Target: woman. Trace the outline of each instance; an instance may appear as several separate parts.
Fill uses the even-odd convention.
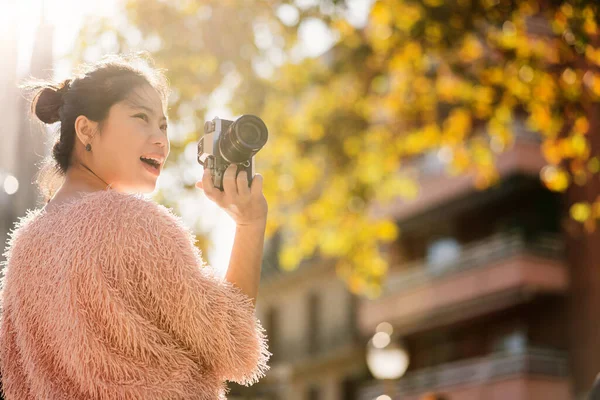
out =
[[[60,137],[52,148],[52,156],[63,185],[55,192],[48,190],[47,176],[39,184],[52,196],[44,207],[30,212],[19,221],[8,242],[1,296],[2,312],[0,323],[0,369],[5,399],[208,399],[225,398],[227,379],[248,386],[263,377],[268,368],[267,340],[254,309],[257,292],[268,205],[262,192],[262,176],[256,173],[250,189],[247,176],[229,167],[224,178],[224,191],[214,188],[209,172],[195,185],[229,214],[238,226],[226,279],[220,280],[202,259],[192,234],[172,211],[140,195],[152,192],[170,149],[165,112],[168,97],[165,80],[158,71],[134,66],[141,60],[112,57],[88,68],[84,73],[60,84],[39,86],[31,109],[44,124],[60,122]]]

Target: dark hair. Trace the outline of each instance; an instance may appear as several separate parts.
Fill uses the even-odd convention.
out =
[[[50,155],[42,161],[42,166],[36,178],[36,183],[46,202],[50,199],[61,184],[68,169],[71,164],[76,135],[74,123],[78,116],[83,115],[90,119],[99,123],[100,130],[111,106],[126,99],[135,88],[148,84],[158,92],[165,108],[169,92],[167,80],[162,71],[154,67],[151,59],[146,52],[127,55],[109,55],[95,63],[82,65],[75,76],[60,83],[45,81],[31,81],[21,86],[34,92],[31,104],[31,112],[35,114],[39,120],[46,124],[60,123],[59,131]]]

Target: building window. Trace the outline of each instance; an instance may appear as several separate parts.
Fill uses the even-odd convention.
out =
[[[321,400],[321,392],[318,387],[313,387],[315,386],[308,388],[308,391],[306,399],[309,400]]]
[[[319,346],[318,339],[319,341],[320,321],[319,315],[320,305],[320,299],[317,293],[314,292],[309,295],[308,300],[308,322],[307,326],[308,332],[307,331],[308,345],[308,351],[311,355],[315,353],[319,350]]]
[[[494,344],[494,351],[505,352],[511,354],[520,354],[526,351],[527,345],[528,344],[527,333],[524,329],[516,329],[511,332],[500,337]]]
[[[357,328],[358,324],[358,306],[359,300],[358,295],[353,294],[348,291],[349,300],[349,304],[348,310],[349,308],[348,324],[347,329],[349,333],[349,339],[353,341],[358,340],[360,335]]]
[[[460,245],[456,239],[450,237],[438,239],[431,243],[428,248],[426,257],[428,269],[433,273],[439,273],[443,272],[459,259],[461,251]]]
[[[272,307],[267,311],[265,325],[264,327],[266,331],[268,339],[269,345],[269,351],[273,354],[270,361],[277,361],[278,357],[278,329],[279,321],[278,323],[279,315],[278,310],[274,307]]]
[[[343,400],[357,400],[358,384],[357,380],[348,377],[344,379],[341,383],[341,387],[342,397]]]

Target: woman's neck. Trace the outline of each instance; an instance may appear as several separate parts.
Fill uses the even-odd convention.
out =
[[[77,164],[70,167],[67,171],[64,182],[54,195],[50,201],[57,197],[69,197],[78,192],[92,192],[102,190],[106,190],[112,186],[102,179],[89,168],[81,164]]]

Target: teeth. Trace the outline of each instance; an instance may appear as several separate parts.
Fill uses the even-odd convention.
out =
[[[140,157],[140,159],[149,161],[156,166],[158,166],[160,164],[159,161],[156,160],[151,158]]]

